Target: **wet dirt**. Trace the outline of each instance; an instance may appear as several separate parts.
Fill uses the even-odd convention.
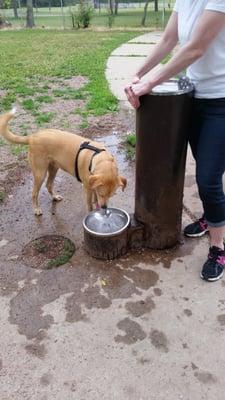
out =
[[[24,264],[32,268],[44,269],[48,269],[52,268],[57,267],[66,263],[71,258],[75,251],[75,247],[72,241],[67,238],[57,235],[47,235],[35,239],[27,244],[22,250],[22,254],[21,259]]]
[[[1,206],[0,225],[1,258],[0,277],[0,296],[10,296],[9,322],[17,327],[18,332],[27,338],[25,349],[29,354],[43,360],[47,355],[47,350],[43,342],[49,329],[54,323],[53,315],[43,314],[43,307],[53,302],[63,295],[67,295],[65,305],[65,321],[72,323],[79,321],[90,323],[86,310],[105,309],[110,308],[114,300],[123,299],[128,300],[125,306],[127,312],[131,317],[136,319],[150,313],[155,307],[154,301],[149,297],[145,298],[144,293],[155,286],[155,296],[161,296],[163,291],[158,287],[159,281],[158,266],[162,265],[166,268],[172,267],[175,260],[191,254],[197,243],[188,241],[174,249],[163,251],[153,251],[145,249],[132,250],[126,255],[117,260],[109,261],[103,261],[92,258],[84,251],[82,222],[86,212],[82,186],[73,177],[60,171],[55,180],[55,190],[64,196],[64,200],[59,203],[53,203],[44,185],[40,193],[40,202],[43,212],[41,217],[34,217],[31,203],[32,177],[25,158],[22,169],[17,159],[18,170],[22,171],[21,180],[15,179],[14,186],[6,200]],[[117,160],[120,174],[125,176],[128,181],[128,185],[124,193],[118,191],[117,195],[110,200],[110,205],[124,209],[133,214],[134,205],[135,164],[127,158],[125,149],[123,144],[127,133],[134,129],[133,122],[129,120],[128,115],[120,113],[101,117],[92,117],[88,128],[83,130],[83,135],[104,143]],[[77,250],[67,264],[50,270],[36,270],[25,264],[21,256],[22,249],[31,241],[46,235],[61,235],[71,239]],[[119,322],[117,328],[125,332],[114,337],[116,342],[128,344],[132,344],[145,339],[147,334],[136,320],[126,318]],[[167,343],[163,335],[159,335],[153,332],[151,339],[154,346],[159,346],[163,352],[167,351]],[[131,301],[131,297],[136,295],[144,295],[142,302],[136,301]]]
[[[124,320],[120,321],[117,325],[119,329],[125,332],[125,334],[123,335],[118,335],[114,338],[117,343],[124,343],[130,345],[137,342],[137,341],[141,341],[145,339],[146,338],[146,334],[141,327],[137,322],[133,321],[129,318],[125,318]]]
[[[150,334],[151,343],[152,343],[154,347],[158,349],[158,350],[166,353],[169,351],[168,346],[168,341],[166,336],[163,332],[156,330],[152,330]]]

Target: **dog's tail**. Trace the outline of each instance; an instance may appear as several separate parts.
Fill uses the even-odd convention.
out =
[[[23,136],[18,136],[14,134],[9,130],[8,125],[9,121],[12,119],[16,112],[16,108],[13,108],[10,112],[0,115],[0,135],[4,137],[6,140],[12,143],[23,144],[28,144],[29,142],[29,137]]]

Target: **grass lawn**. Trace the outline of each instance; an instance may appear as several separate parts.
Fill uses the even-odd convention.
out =
[[[2,95],[0,99],[0,112],[9,109],[18,96],[22,96],[24,107],[31,110],[34,108],[30,97],[37,93],[39,97],[38,102],[44,101],[49,102],[52,100],[45,96],[45,86],[41,87],[42,78],[61,77],[67,78],[76,75],[82,75],[89,78],[89,83],[80,91],[71,90],[66,93],[61,93],[72,98],[84,98],[88,99],[87,106],[87,112],[99,115],[116,110],[117,105],[117,101],[114,96],[110,93],[104,74],[107,59],[114,48],[138,35],[142,32],[128,32],[114,31],[96,32],[88,30],[73,31],[41,30],[22,30],[20,31],[5,31],[1,32],[0,56],[1,61],[0,76],[0,89],[7,90]]]

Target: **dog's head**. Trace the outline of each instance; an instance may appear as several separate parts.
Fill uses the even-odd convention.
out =
[[[96,195],[97,199],[98,206],[101,207],[106,207],[109,199],[111,197],[115,194],[118,187],[121,187],[123,191],[124,190],[127,184],[127,179],[122,176],[117,175],[101,174],[94,174],[89,177],[89,185],[90,189],[94,191]]]

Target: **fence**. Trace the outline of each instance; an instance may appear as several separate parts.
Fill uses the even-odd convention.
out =
[[[98,27],[127,28],[140,28],[144,12],[145,2],[135,2],[131,1],[127,2],[124,1],[118,4],[118,15],[110,16],[108,4],[105,0],[101,0],[95,3],[95,9],[93,6],[93,14],[91,20],[91,26]],[[36,6],[33,10],[34,14],[34,19],[36,27],[49,28],[60,28],[69,29],[73,27],[72,17],[72,13],[77,11],[77,1],[75,1],[69,5],[58,7],[40,7]],[[145,28],[151,28],[162,29],[167,22],[173,8],[174,1],[162,1],[158,1],[158,11],[154,11],[154,2],[149,2],[145,24]],[[26,27],[26,7],[18,6],[18,19],[15,18],[13,9],[1,9],[0,12],[13,27]]]

